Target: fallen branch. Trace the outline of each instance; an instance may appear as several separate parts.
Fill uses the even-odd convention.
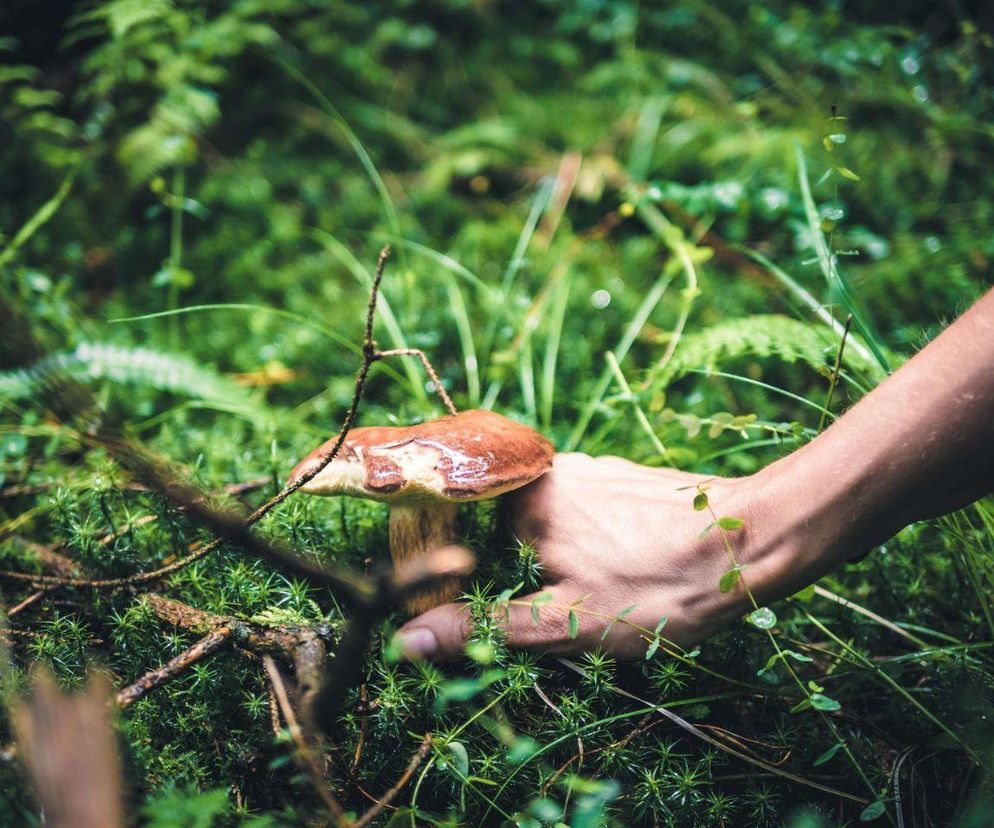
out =
[[[271,656],[265,655],[262,660],[267,675],[292,739],[296,747],[296,758],[312,782],[313,786],[338,825],[345,828],[351,824],[343,809],[331,792],[319,765],[302,732],[291,704],[281,675]]]
[[[322,623],[298,627],[283,625],[269,627],[229,616],[216,615],[155,593],[147,593],[141,597],[161,621],[204,637],[161,667],[154,669],[117,694],[118,705],[126,707],[205,657],[215,652],[230,641],[245,650],[259,656],[277,656],[294,666],[301,697],[307,702],[320,684],[328,645],[334,642],[334,631],[330,625]]]
[[[116,701],[119,707],[123,709],[142,698],[148,693],[222,647],[229,641],[233,632],[230,626],[221,626],[172,659],[163,666],[151,671],[134,683],[116,693]]]
[[[421,744],[398,781],[367,811],[359,818],[351,824],[351,828],[362,828],[375,818],[384,808],[388,806],[408,782],[415,771],[427,755],[432,743],[432,733],[428,732],[425,736]]]

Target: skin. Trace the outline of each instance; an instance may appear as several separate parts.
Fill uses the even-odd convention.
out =
[[[532,623],[529,595],[509,606],[505,624],[510,645],[556,653],[573,653],[601,646],[622,659],[642,656],[648,644],[632,626],[616,623],[603,644],[600,635],[613,617],[634,603],[637,607],[626,620],[652,630],[662,615],[668,616],[666,639],[688,648],[753,609],[742,585],[723,595],[717,582],[732,565],[719,530],[699,534],[714,519],[710,512],[693,510],[698,484],[706,483],[709,502],[717,516],[743,518],[744,527],[726,533],[740,564],[747,564],[742,576],[761,606],[790,595],[848,560],[879,545],[909,523],[953,511],[994,490],[994,291],[990,291],[943,333],[810,443],[747,478],[711,478],[670,469],[652,469],[615,457],[559,454],[550,473],[508,497],[511,526],[519,538],[532,540],[539,554],[550,603],[542,606],[539,624]],[[461,655],[468,628],[465,606],[447,603],[410,621],[398,632],[404,653],[411,658],[452,658]],[[574,640],[568,636],[567,606],[581,597],[580,632]]]

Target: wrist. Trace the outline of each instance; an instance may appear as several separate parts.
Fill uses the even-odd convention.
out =
[[[796,481],[788,479],[784,469],[771,467],[750,476],[732,479],[717,479],[707,484],[708,508],[700,513],[695,533],[700,532],[696,554],[702,571],[689,587],[688,615],[700,619],[707,635],[743,617],[754,609],[753,598],[760,607],[789,595],[824,574],[814,574],[822,557],[808,536],[811,526],[804,512],[804,499],[796,496]],[[741,576],[731,589],[722,593],[719,584],[733,566],[738,568]],[[725,519],[742,520],[738,528],[724,528],[712,524]]]
[[[814,582],[847,560],[866,551],[873,543],[864,526],[864,516],[861,512],[868,483],[836,469],[824,469],[810,464],[803,450],[772,463],[748,479],[747,519],[753,527],[746,550],[750,587],[760,603],[768,603],[788,596]]]

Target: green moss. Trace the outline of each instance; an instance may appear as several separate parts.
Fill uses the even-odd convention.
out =
[[[514,6],[458,2],[100,2],[68,20],[15,21],[1,77],[0,287],[27,308],[36,334],[97,396],[109,417],[213,493],[243,481],[265,481],[237,498],[254,507],[281,486],[294,462],[335,431],[352,393],[369,274],[381,243],[395,246],[376,332],[381,345],[425,347],[459,407],[487,403],[543,428],[563,447],[583,410],[592,415],[577,448],[718,474],[745,474],[809,438],[816,428],[838,337],[742,247],[757,251],[828,306],[836,301],[816,265],[793,155],[799,143],[808,164],[817,211],[853,293],[895,361],[909,355],[986,288],[993,251],[991,43],[983,22],[913,2],[899,26],[848,4],[539,2]],[[924,639],[927,651],[913,651],[880,626],[831,602],[794,600],[775,607],[784,637],[826,647],[808,612],[857,654],[792,666],[843,705],[834,730],[814,712],[786,713],[798,699],[777,662],[764,635],[742,625],[711,639],[696,658],[621,665],[597,653],[577,660],[582,676],[551,658],[509,651],[486,604],[542,580],[535,551],[509,537],[491,504],[460,513],[466,542],[488,553],[470,588],[474,659],[448,666],[394,664],[383,650],[400,618],[384,623],[327,753],[337,795],[356,813],[396,782],[428,730],[436,746],[378,824],[637,825],[821,824],[816,811],[855,823],[863,808],[729,758],[616,690],[661,703],[710,734],[726,732],[782,770],[892,804],[896,752],[913,744],[914,783],[937,825],[984,805],[992,784],[916,705],[917,700],[991,763],[994,520],[989,505],[914,527],[825,583]],[[199,664],[119,716],[133,822],[153,826],[310,824],[321,802],[294,764],[287,735],[274,736],[261,666],[230,648]],[[52,545],[92,577],[123,577],[181,556],[207,534],[158,496],[129,487],[127,475],[43,412],[35,393],[54,365],[0,366],[0,568],[42,572],[34,543]],[[136,593],[60,589],[15,616],[10,685],[25,690],[30,663],[46,663],[66,686],[96,666],[124,685],[191,645],[193,636],[162,624]],[[224,546],[155,586],[192,606],[265,624],[345,621],[333,598]],[[365,569],[387,558],[385,511],[378,503],[292,498],[258,527],[304,554]],[[439,413],[416,362],[375,365],[360,416],[363,423],[409,422]],[[639,195],[682,227],[700,267],[698,294],[689,297],[662,236],[629,201]],[[674,277],[620,363],[634,394],[596,384],[605,360],[662,274]],[[0,826],[39,823],[17,765],[0,762]],[[848,349],[835,407],[850,403],[877,379],[873,363]],[[688,324],[670,363],[656,368],[684,308]],[[572,151],[583,156],[567,205],[558,198]],[[667,448],[666,458],[632,415],[635,401]],[[27,586],[0,579],[7,607],[29,594]],[[0,746],[13,738],[7,713],[0,715]],[[850,749],[821,760],[842,735]]]

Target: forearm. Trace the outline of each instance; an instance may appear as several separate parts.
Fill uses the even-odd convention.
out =
[[[886,540],[908,523],[954,510],[994,490],[994,294],[992,290],[936,339],[811,443],[756,475],[753,481],[759,491],[756,519],[770,529],[755,533],[764,549],[760,554],[761,583],[769,583],[772,598],[810,582],[849,558]]]
[[[544,582],[541,593],[511,601],[503,621],[510,645],[565,653],[602,647],[622,658],[644,658],[647,643],[639,627],[651,629],[664,616],[668,640],[690,647],[750,610],[752,598],[767,604],[812,582],[845,560],[881,542],[909,522],[961,506],[994,487],[994,297],[992,292],[928,347],[808,445],[751,477],[730,479],[643,467],[619,458],[559,453],[550,472],[507,498],[512,531],[539,551]],[[410,657],[450,657],[460,654],[469,627],[465,605],[449,604],[411,621],[401,630],[403,651]],[[739,586],[722,593],[718,586],[732,565],[746,565]],[[736,530],[708,531],[715,516],[745,519]],[[584,605],[578,629],[568,624],[565,609]],[[707,491],[707,510],[696,511],[693,505],[700,491]],[[550,611],[537,612],[539,594],[548,602]],[[622,612],[630,623],[612,622]]]

